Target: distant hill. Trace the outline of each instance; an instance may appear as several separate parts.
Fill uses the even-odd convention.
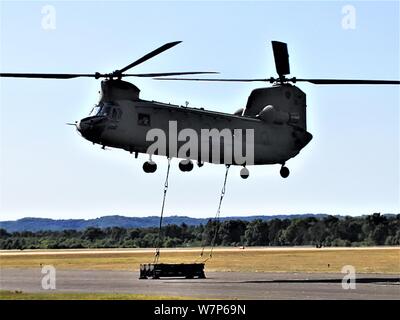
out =
[[[159,223],[159,216],[139,217],[128,217],[116,215],[106,216],[94,219],[72,219],[60,220],[41,218],[24,218],[14,221],[0,221],[0,228],[6,229],[8,232],[25,231],[32,231],[32,232],[44,230],[58,231],[71,229],[80,230],[90,227],[106,228],[111,227],[137,228],[158,227]],[[326,214],[299,214],[297,215],[273,215],[269,216],[263,215],[256,216],[226,217],[220,219],[221,221],[230,220],[236,220],[251,221],[257,219],[265,220],[278,219],[288,219],[312,217],[321,218],[326,217]],[[163,218],[163,225],[174,224],[180,225],[180,224],[184,223],[188,225],[195,225],[206,224],[210,218],[195,218],[184,216],[171,216]]]

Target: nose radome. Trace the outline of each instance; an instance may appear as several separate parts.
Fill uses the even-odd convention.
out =
[[[98,121],[101,119],[84,118],[77,122],[76,127],[77,129],[84,138],[90,141],[95,142],[99,142],[102,134],[105,127],[105,125],[102,121]]]
[[[83,133],[90,130],[94,129],[95,125],[95,122],[90,118],[84,118],[78,121],[77,122],[76,126],[79,132]]]
[[[78,131],[82,133],[83,132],[87,130],[89,126],[89,124],[87,120],[82,119],[78,121],[77,122],[76,126]]]
[[[79,120],[80,121],[76,121],[76,129],[80,132],[81,131],[80,126],[81,121]]]
[[[78,121],[76,126],[78,131],[83,135],[93,127],[91,120],[86,119],[82,119]]]

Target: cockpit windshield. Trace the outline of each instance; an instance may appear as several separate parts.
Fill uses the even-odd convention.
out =
[[[113,104],[100,102],[99,104],[94,106],[89,115],[90,116],[109,116],[111,112],[112,106],[112,105]]]
[[[100,110],[101,106],[99,105],[95,105],[92,109],[89,114],[89,116],[94,116],[98,114]]]

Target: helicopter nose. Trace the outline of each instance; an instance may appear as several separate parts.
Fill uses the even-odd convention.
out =
[[[81,132],[81,128],[80,125],[81,121],[76,121],[75,124],[75,126],[78,132]]]
[[[103,131],[105,127],[104,119],[88,117],[88,118],[81,119],[81,120],[77,122],[76,127],[77,129],[84,138],[90,141],[99,143]]]
[[[76,129],[82,134],[86,132],[90,127],[90,125],[86,120],[85,122],[83,118],[82,120],[77,121],[76,125]]]

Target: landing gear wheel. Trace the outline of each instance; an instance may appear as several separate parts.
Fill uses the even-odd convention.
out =
[[[179,162],[179,169],[184,172],[188,172],[192,170],[194,166],[192,161],[190,160],[183,160]]]
[[[244,167],[240,170],[240,174],[241,178],[246,179],[249,177],[249,170],[245,167]]]
[[[147,161],[143,164],[143,168],[144,172],[149,173],[153,173],[155,172],[157,168],[157,164],[155,162],[151,161]]]
[[[288,168],[284,166],[282,166],[280,170],[280,174],[282,178],[287,178],[289,176],[290,172]]]

